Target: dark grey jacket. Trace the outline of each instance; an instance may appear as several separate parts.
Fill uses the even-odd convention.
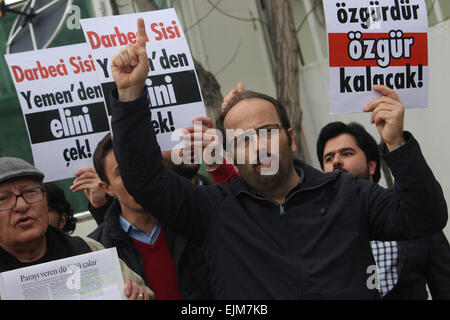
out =
[[[295,163],[295,168],[303,178],[300,185],[290,193],[283,205],[264,198],[253,191],[243,179],[235,178],[229,182],[206,187],[195,186],[165,168],[162,163],[161,154],[151,123],[147,97],[143,96],[135,101],[119,103],[112,94],[112,124],[114,149],[124,184],[131,195],[147,210],[151,212],[168,227],[202,246],[210,271],[210,278],[214,297],[220,299],[378,299],[378,292],[367,287],[368,267],[375,264],[368,240],[404,240],[430,236],[440,231],[447,221],[447,208],[442,190],[425,161],[416,140],[405,132],[407,144],[383,156],[392,171],[396,182],[395,189],[388,190],[367,181],[361,181],[346,173],[323,173],[299,161]]]
[[[166,229],[166,235],[169,249],[172,255],[175,267],[179,289],[184,299],[211,299],[211,291],[208,270],[203,253],[198,246],[194,245],[181,236],[174,233],[169,229]],[[97,241],[107,248],[116,247],[119,258],[123,260],[127,265],[131,269],[139,275],[145,280],[147,286],[151,287],[151,285],[146,279],[142,257],[139,252],[135,247],[132,240],[124,230],[120,227],[119,218],[121,211],[120,205],[117,199],[113,199],[107,206],[103,222],[91,233],[87,236]]]

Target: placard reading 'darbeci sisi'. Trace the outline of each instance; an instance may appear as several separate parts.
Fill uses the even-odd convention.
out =
[[[428,24],[425,0],[379,0],[375,1],[363,0],[323,0],[328,37],[329,66],[330,108],[330,114],[362,112],[363,107],[381,95],[373,90],[373,85],[379,84],[388,86],[395,91],[406,108],[424,108],[428,106],[429,84],[427,36]]]
[[[79,169],[93,166],[92,157],[97,144],[110,130],[107,113],[102,90],[95,71],[95,64],[86,43],[11,54],[5,56],[18,96],[28,133],[35,166],[44,173],[46,182],[74,177],[74,172]]]
[[[131,43],[136,43],[137,35],[137,18],[144,18],[147,36],[146,50],[150,65],[146,83],[149,99],[149,104],[152,114],[152,124],[162,151],[170,150],[179,144],[182,140],[180,129],[193,125],[192,120],[197,117],[206,115],[204,104],[192,57],[178,18],[174,9],[167,9],[126,15],[84,19],[80,20],[86,40],[94,58],[99,79],[105,93],[106,103],[110,111],[109,98],[109,92],[114,85],[111,69],[111,61],[114,55]]]

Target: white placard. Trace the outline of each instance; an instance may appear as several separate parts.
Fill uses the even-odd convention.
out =
[[[74,172],[81,168],[92,167],[92,156],[99,141],[110,131],[110,127],[101,87],[96,74],[94,61],[85,43],[79,44],[6,55],[5,56],[17,93],[28,132],[35,166],[45,173],[45,182],[74,177]]]
[[[0,295],[2,300],[125,300],[124,283],[117,253],[116,248],[102,250],[58,260],[0,273]]]
[[[364,106],[372,100],[381,96],[373,90],[373,84],[383,84],[395,90],[406,108],[426,108],[428,104],[429,85],[427,36],[428,28],[427,14],[425,0],[411,0],[407,1],[391,0],[364,1],[356,0],[323,0],[328,36],[329,68],[330,100],[330,114],[361,112]]]
[[[150,68],[146,84],[147,86],[152,114],[152,124],[162,151],[169,150],[181,142],[181,134],[171,135],[175,130],[184,128],[193,125],[192,120],[197,117],[206,115],[204,104],[192,57],[178,18],[174,9],[160,10],[140,13],[116,16],[82,19],[81,23],[86,40],[92,52],[97,69],[98,76],[104,90],[107,104],[109,104],[109,92],[114,83],[110,68],[112,57],[129,44],[136,42],[137,18],[143,18],[145,23],[147,36],[147,53],[150,63]]]

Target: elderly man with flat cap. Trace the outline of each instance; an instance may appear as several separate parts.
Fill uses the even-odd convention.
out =
[[[103,246],[91,239],[82,237],[71,237],[60,230],[48,224],[49,220],[48,209],[43,182],[44,174],[22,159],[10,157],[0,157],[0,272],[2,272],[77,255],[104,249]],[[153,297],[153,292],[147,288],[141,278],[120,261],[125,287],[125,296],[129,299],[146,300]]]

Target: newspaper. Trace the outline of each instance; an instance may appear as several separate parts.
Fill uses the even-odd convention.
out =
[[[116,248],[111,248],[71,257],[0,273],[0,297],[4,300],[121,300],[125,299],[124,292],[124,284]]]

